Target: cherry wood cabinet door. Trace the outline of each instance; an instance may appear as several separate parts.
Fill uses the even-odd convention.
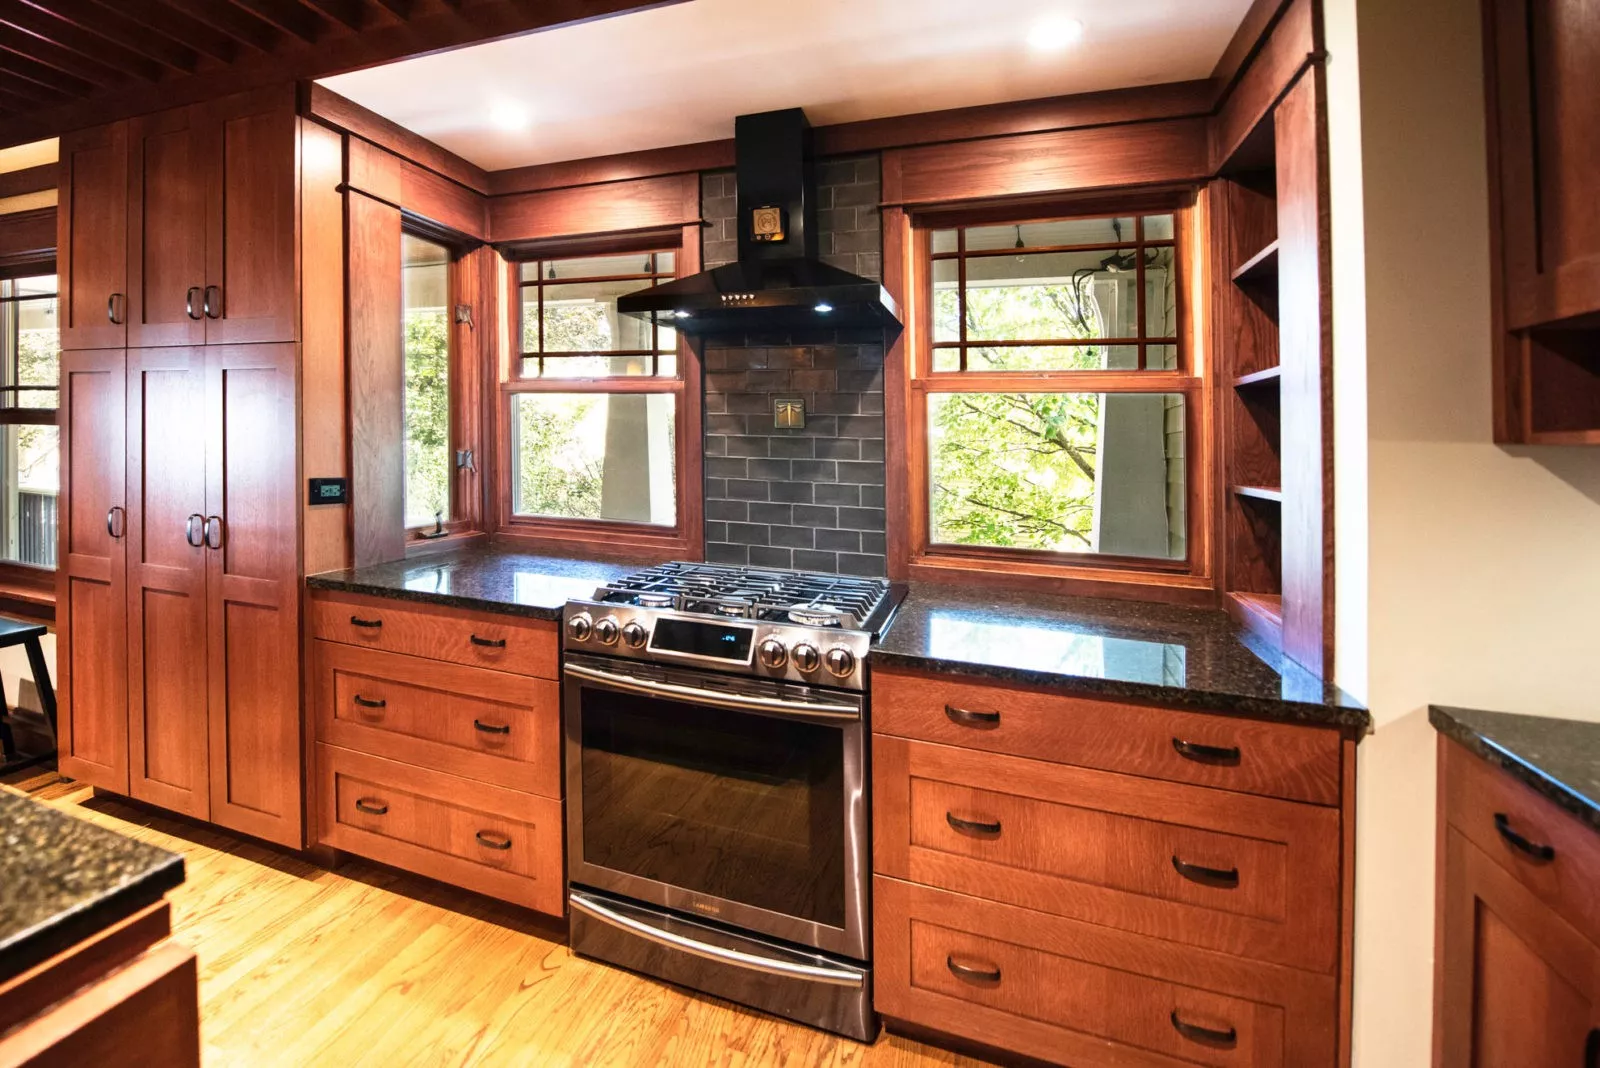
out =
[[[209,539],[206,555],[208,610],[211,820],[221,825],[295,848],[303,844],[301,732],[299,703],[298,486],[296,451],[296,346],[287,344],[206,347],[206,477]]]
[[[125,345],[128,308],[126,279],[128,212],[127,166],[128,124],[123,122],[65,134],[60,138],[60,187],[57,264],[60,290],[60,338],[63,349],[121,348]]]
[[[146,347],[203,344],[205,337],[206,146],[204,109],[197,107],[171,110],[131,120],[129,127],[128,170],[129,230],[128,235],[129,347]]]
[[[275,89],[226,98],[205,106],[209,142],[207,175],[206,268],[207,300],[205,339],[208,344],[296,341],[298,322],[298,261],[296,253],[296,121],[292,90]]]
[[[206,498],[206,361],[203,347],[129,350],[127,379],[128,621],[128,717],[131,796],[202,819],[209,817],[207,684],[206,581],[204,537]]]
[[[59,503],[56,624],[60,773],[111,791],[128,792],[127,710],[124,469],[125,365],[122,350],[66,351],[61,356],[60,438],[61,476]]]
[[[1436,996],[1435,1068],[1591,1068],[1600,1062],[1600,950],[1454,827],[1446,829],[1441,922],[1442,952]]]

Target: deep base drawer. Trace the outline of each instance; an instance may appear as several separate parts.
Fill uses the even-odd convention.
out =
[[[887,1017],[1008,1051],[1079,1068],[1198,1065],[1214,1068],[1333,1068],[1336,1057],[1336,985],[1333,978],[1210,952],[879,876],[874,879],[876,1008]]]
[[[317,748],[320,780],[320,843],[550,914],[561,915],[564,909],[563,808],[559,801],[474,782],[457,777],[320,743]]]

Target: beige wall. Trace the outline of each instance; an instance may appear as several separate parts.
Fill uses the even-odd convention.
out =
[[[1430,1058],[1435,808],[1434,735],[1425,718],[1429,702],[1600,720],[1600,657],[1594,656],[1592,617],[1600,587],[1600,449],[1501,449],[1490,443],[1489,280],[1479,4],[1466,0],[1328,0],[1335,290],[1340,681],[1370,703],[1378,730],[1359,749],[1355,1051],[1358,1068],[1417,1068]]]

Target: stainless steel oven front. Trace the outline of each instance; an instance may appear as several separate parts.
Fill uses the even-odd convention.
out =
[[[570,654],[564,659],[565,744],[568,810],[569,878],[574,887],[593,888],[857,961],[869,959],[869,820],[866,795],[864,697],[859,693],[706,672],[693,668]]]

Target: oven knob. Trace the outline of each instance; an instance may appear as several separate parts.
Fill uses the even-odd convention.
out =
[[[617,620],[612,615],[603,618],[594,624],[594,632],[597,640],[606,645],[613,645],[618,641],[620,630]]]
[[[856,663],[856,659],[853,653],[845,647],[835,646],[828,651],[825,658],[826,667],[831,674],[840,678],[848,677],[854,670]]]
[[[588,613],[584,612],[571,617],[566,623],[568,638],[580,642],[588,640],[594,630],[592,620]]]
[[[631,621],[622,628],[622,640],[631,648],[640,648],[647,642],[648,634],[644,627],[636,621]]]
[[[812,645],[805,642],[794,647],[791,653],[794,665],[803,673],[808,673],[816,671],[820,663],[819,651]]]
[[[769,638],[762,642],[758,651],[760,663],[768,669],[778,669],[783,667],[788,659],[788,651],[782,642],[774,638]]]

